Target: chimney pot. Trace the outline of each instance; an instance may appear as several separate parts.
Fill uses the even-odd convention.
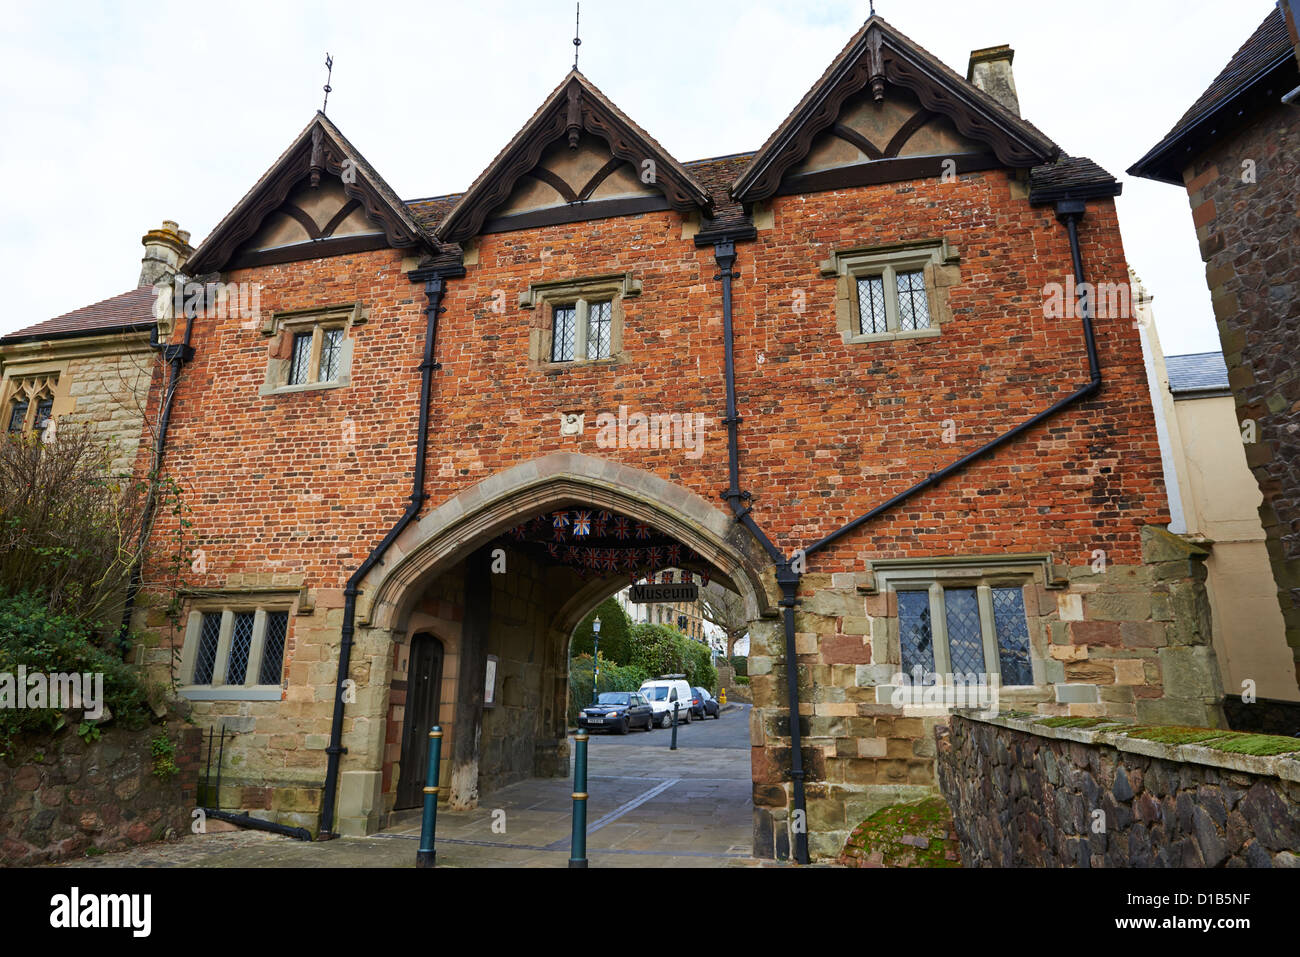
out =
[[[967,80],[992,97],[1017,116],[1021,115],[1012,67],[1015,52],[1008,44],[972,51],[969,62]]]

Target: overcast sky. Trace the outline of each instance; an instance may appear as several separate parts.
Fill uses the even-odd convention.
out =
[[[476,0],[472,3],[329,2],[117,3],[6,3],[0,46],[0,264],[8,306],[0,315],[1,334],[122,292],[137,282],[143,232],[167,218],[192,232],[195,245],[244,194],[320,108],[326,50],[335,62],[328,114],[401,196],[410,199],[461,191],[474,179],[563,77],[572,62],[573,0]],[[964,75],[970,50],[1009,42],[1023,113],[1072,154],[1089,156],[1125,182],[1119,216],[1129,260],[1151,291],[1164,350],[1170,354],[1219,348],[1185,191],[1125,176],[1124,171],[1168,131],[1274,6],[1274,0],[1097,0],[1063,3],[1038,0],[878,0],[878,13]],[[583,0],[581,66],[587,76],[681,161],[756,149],[789,112],[868,15],[868,2],[753,0],[745,2]]]

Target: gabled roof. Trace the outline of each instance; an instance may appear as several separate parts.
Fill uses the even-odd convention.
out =
[[[1230,391],[1228,369],[1223,354],[1217,351],[1204,353],[1166,356],[1166,367],[1170,391],[1174,396],[1200,393],[1226,393]]]
[[[1165,137],[1128,171],[1131,175],[1182,185],[1182,172],[1189,164],[1193,150],[1200,150],[1218,135],[1238,125],[1243,112],[1253,112],[1252,96],[1258,95],[1260,86],[1276,83],[1274,102],[1300,81],[1295,51],[1283,11],[1275,8],[1229,62],[1225,68]]]
[[[1061,149],[1048,137],[877,16],[872,16],[846,45],[817,82],[759,150],[731,188],[732,198],[747,203],[774,196],[785,173],[808,154],[815,136],[834,123],[847,97],[868,88],[880,96],[886,82],[910,89],[927,109],[948,117],[962,134],[989,144],[1000,162],[1011,167],[1030,167],[1056,159]]]
[[[574,68],[447,213],[438,228],[438,237],[445,242],[462,242],[478,234],[489,214],[508,198],[518,179],[536,167],[546,147],[568,134],[572,145],[583,131],[597,135],[607,143],[613,155],[638,167],[647,159],[655,161],[655,182],[671,207],[683,211],[698,209],[711,213],[711,197],[704,187],[676,160],[661,145],[623,113],[581,73]]]
[[[155,296],[153,287],[147,286],[130,290],[100,302],[86,306],[55,318],[43,321],[0,337],[0,343],[8,344],[49,339],[60,339],[120,332],[146,331],[155,324],[154,308]]]
[[[325,172],[339,177],[348,196],[359,201],[370,219],[381,225],[388,243],[396,249],[423,245],[434,252],[438,242],[413,217],[405,204],[362,155],[319,110],[291,145],[203,241],[186,264],[186,274],[198,276],[218,271],[228,264],[238,248],[253,235],[266,216],[280,206],[296,185],[310,178],[313,183]],[[349,161],[356,174],[343,178],[344,163]]]

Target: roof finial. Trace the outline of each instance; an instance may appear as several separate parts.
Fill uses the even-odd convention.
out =
[[[575,4],[575,36],[572,42],[575,48],[574,64],[573,69],[578,70],[579,48],[581,44],[580,33],[580,1]]]
[[[332,89],[330,82],[332,75],[332,57],[326,52],[325,63],[327,67],[327,81],[323,88],[325,95],[322,107],[321,112],[325,114],[328,101],[328,97]]]
[[[875,17],[876,13],[874,5],[874,0],[869,0],[870,8],[870,16]]]

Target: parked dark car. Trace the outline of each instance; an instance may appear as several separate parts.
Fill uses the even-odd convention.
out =
[[[591,730],[608,730],[625,735],[631,727],[641,727],[648,732],[653,726],[653,712],[649,703],[640,692],[602,692],[597,699],[597,703],[584,708],[579,715],[578,724],[580,729]]]
[[[693,687],[691,710],[695,717],[702,719],[710,715],[720,720],[720,703],[707,690],[701,687]]]

